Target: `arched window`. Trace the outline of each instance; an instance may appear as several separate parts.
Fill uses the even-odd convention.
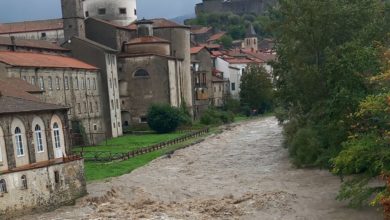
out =
[[[60,130],[58,124],[56,123],[54,123],[53,126],[54,139],[55,143],[55,148],[61,148]]]
[[[21,129],[18,127],[16,127],[15,130],[15,142],[17,150],[17,156],[24,156],[24,149],[23,145]]]
[[[22,184],[21,188],[23,189],[27,189],[28,187],[27,183],[27,179],[26,175],[22,175],[21,180]]]
[[[42,132],[41,127],[37,124],[35,127],[35,131],[36,143],[37,151],[39,152],[43,152],[44,150],[42,136]]]
[[[144,69],[139,69],[134,73],[134,77],[137,78],[145,78],[150,76],[148,72]]]
[[[7,193],[7,189],[6,182],[4,179],[1,179],[0,182],[0,192],[3,193]]]

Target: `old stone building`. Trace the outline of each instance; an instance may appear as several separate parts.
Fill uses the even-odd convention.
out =
[[[202,3],[198,3],[195,8],[195,11],[197,15],[204,13],[228,12],[230,12],[237,14],[243,14],[248,13],[261,14],[265,12],[268,8],[268,7],[273,5],[277,2],[274,0],[203,0]]]
[[[183,94],[181,90],[184,81],[183,60],[171,55],[171,42],[153,35],[153,22],[146,20],[137,21],[137,38],[133,38],[124,44],[122,53],[119,56],[118,60],[119,76],[120,92],[122,103],[122,119],[125,125],[141,123],[145,123],[147,111],[150,106],[155,103],[166,103],[172,106],[179,107],[183,102]]]
[[[26,21],[22,22],[6,23],[0,23],[0,36],[7,37],[13,36],[20,39],[25,39],[46,40],[52,42],[57,42],[59,43],[64,41],[64,25],[62,19],[52,19],[50,20]]]
[[[77,133],[83,131],[88,134],[87,139],[90,143],[97,143],[105,138],[104,134],[106,130],[104,122],[101,97],[102,91],[100,87],[100,76],[97,68],[93,66],[72,58],[58,55],[29,52],[0,51],[0,78],[9,78],[14,77],[22,79],[33,85],[37,86],[44,91],[41,100],[45,102],[69,106],[68,116],[70,121],[72,132]]]
[[[221,75],[213,75],[212,78],[212,88],[213,92],[212,101],[212,105],[215,107],[223,107],[228,94],[229,94],[229,83],[228,79],[223,78],[223,77],[222,73]]]
[[[98,81],[101,91],[101,100],[103,111],[104,122],[106,130],[106,137],[117,137],[123,135],[122,124],[119,91],[118,75],[117,70],[117,51],[85,38],[74,37],[63,46],[70,49],[73,57],[98,67],[100,71],[100,77]]]
[[[213,94],[212,85],[212,61],[210,53],[205,47],[201,46],[191,47],[191,53],[192,71],[193,77],[194,99],[194,115],[195,119],[200,118],[203,112],[208,109],[212,101]]]
[[[135,123],[145,122],[146,109],[154,102],[170,103],[173,106],[179,106],[184,103],[189,111],[193,113],[193,94],[191,68],[190,45],[190,28],[165,19],[153,19],[146,21],[145,20],[133,23],[128,26],[119,26],[106,21],[94,18],[88,18],[86,21],[86,34],[87,38],[94,41],[119,51],[118,64],[118,70],[120,87],[122,110],[122,120],[124,125]],[[137,70],[146,68],[148,65],[147,73],[156,72],[153,76],[153,80],[145,80],[135,79],[134,75]],[[172,77],[168,86],[166,76]],[[158,92],[162,88],[170,94]],[[164,84],[158,85],[152,81]]]
[[[86,188],[83,161],[74,157],[69,157],[69,122],[67,118],[67,107],[43,102],[26,91],[31,90],[31,85],[19,79],[6,79],[0,81],[0,136],[0,216],[6,218],[27,213],[33,210],[43,210],[50,209],[73,202],[77,198],[86,194]]]

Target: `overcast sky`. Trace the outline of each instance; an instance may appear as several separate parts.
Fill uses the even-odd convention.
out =
[[[0,23],[19,21],[57,18],[61,17],[60,0],[0,0]],[[201,2],[201,0],[137,0],[137,10],[139,14],[138,17],[143,18],[155,18],[159,17],[172,18],[184,15],[193,14],[194,12],[194,7],[196,3]]]

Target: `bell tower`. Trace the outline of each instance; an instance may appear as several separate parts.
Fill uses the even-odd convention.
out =
[[[62,13],[64,25],[64,31],[65,39],[66,41],[70,39],[74,36],[79,36],[77,37],[85,38],[85,26],[84,19],[83,0],[61,0]]]

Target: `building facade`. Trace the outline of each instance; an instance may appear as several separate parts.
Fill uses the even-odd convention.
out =
[[[83,161],[78,158],[69,156],[69,138],[67,112],[67,107],[42,102],[37,98],[25,91],[26,82],[20,81],[17,85],[15,79],[10,82],[6,80],[0,80],[0,119],[0,216],[7,218],[28,213],[34,210],[43,210],[52,209],[61,205],[72,203],[76,199],[86,194],[86,188]]]
[[[104,140],[105,136],[106,128],[103,122],[103,115],[100,83],[100,76],[97,68],[91,65],[69,57],[47,54],[42,54],[26,52],[0,51],[0,78],[19,78],[24,80],[44,91],[41,98],[42,101],[49,103],[64,105],[69,107],[68,116],[72,133],[86,133],[84,141],[90,144],[94,144]]]
[[[100,77],[98,81],[101,91],[101,101],[103,110],[103,116],[107,137],[114,137],[122,136],[123,132],[121,114],[121,106],[119,92],[119,88],[117,66],[117,51],[87,39],[77,37],[73,37],[70,41],[63,45],[65,47],[71,50],[72,56],[78,59],[95,66],[100,69]]]

